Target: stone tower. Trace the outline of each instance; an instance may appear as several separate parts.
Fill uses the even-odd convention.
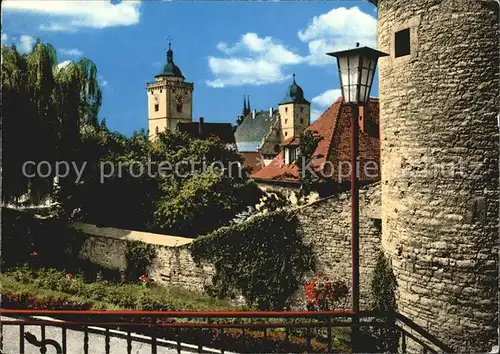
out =
[[[293,76],[293,83],[289,86],[285,97],[279,104],[279,110],[281,130],[281,140],[285,140],[291,137],[298,137],[310,124],[310,102],[306,100],[302,89],[295,81],[295,73]]]
[[[499,6],[492,0],[378,0],[378,49],[391,55],[381,59],[379,64],[382,161],[382,218],[383,226],[382,247],[391,258],[398,285],[398,311],[407,316],[459,352],[488,352],[497,340],[498,312],[499,169],[499,134],[497,120],[499,105]]]
[[[147,84],[148,108],[148,126],[150,139],[154,139],[158,133],[167,129],[175,130],[178,122],[192,122],[192,101],[193,83],[184,82],[184,77],[179,67],[174,63],[173,56],[174,55],[169,42],[169,48],[167,52],[167,61],[161,73],[155,76],[155,81]]]

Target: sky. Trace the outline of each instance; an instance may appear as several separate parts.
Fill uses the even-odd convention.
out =
[[[193,121],[203,116],[206,122],[234,122],[243,109],[243,95],[250,95],[251,109],[264,110],[277,106],[292,81],[292,74],[296,74],[296,82],[303,88],[305,96],[311,103],[311,116],[314,121],[340,94],[336,60],[324,53],[356,47],[356,42],[376,49],[376,7],[366,1],[212,1],[121,1],[7,0],[2,2],[2,44],[10,45],[15,44],[20,51],[29,52],[38,37],[42,42],[52,44],[57,50],[59,63],[86,57],[96,63],[103,92],[103,102],[99,117],[105,119],[109,128],[128,135],[147,126],[147,105],[146,84],[154,79],[166,61],[166,51],[171,37],[174,59],[188,82],[194,82],[193,103]],[[376,77],[371,96],[378,96],[378,82]]]

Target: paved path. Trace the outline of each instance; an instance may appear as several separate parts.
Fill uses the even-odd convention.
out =
[[[24,340],[25,350],[21,353],[19,340],[20,336],[19,330],[19,326],[13,325],[3,325],[3,354],[39,354],[41,349]],[[72,330],[67,329],[67,354],[78,354],[83,353],[84,334],[80,331]],[[89,354],[105,354],[105,336],[97,333],[89,333]],[[125,354],[127,351],[127,342],[125,338],[121,338],[110,331],[110,354]],[[132,353],[137,354],[147,354],[151,353],[151,344],[139,342],[139,339],[146,339],[146,337],[139,335],[133,335],[132,346]],[[53,326],[46,326],[46,333],[45,338],[55,340],[62,345],[62,328]],[[158,339],[157,354],[174,354],[178,351],[167,345],[166,341]],[[37,340],[41,340],[41,331],[40,326],[32,326],[26,325],[24,331],[29,332],[36,336]],[[192,352],[194,346],[184,343],[182,352]],[[51,346],[47,346],[47,354],[57,354],[56,350]],[[208,348],[204,348],[204,352],[220,353],[220,351]],[[2,316],[0,320],[15,320],[15,319]],[[92,327],[98,331],[98,327]]]

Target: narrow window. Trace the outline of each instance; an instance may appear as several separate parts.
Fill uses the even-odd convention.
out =
[[[285,136],[287,136],[287,132],[285,132]]]
[[[286,124],[288,120],[286,118],[285,120],[285,124]]]
[[[303,124],[303,118],[301,118],[300,121],[301,124]]]
[[[304,107],[301,107],[300,110],[301,113],[303,113],[304,109]]]
[[[156,135],[160,134],[159,133],[159,128],[160,127],[156,126],[155,131]]]
[[[288,112],[288,107],[285,107],[285,112]]]
[[[160,93],[162,93],[162,89],[160,89]]]
[[[159,104],[155,104],[154,108],[156,112],[159,111]]]
[[[409,28],[402,30],[395,33],[395,58],[411,54],[410,53],[410,32]]]

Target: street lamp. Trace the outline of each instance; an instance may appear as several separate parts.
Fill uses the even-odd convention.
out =
[[[359,111],[359,105],[364,105],[369,102],[369,97],[378,59],[378,58],[389,55],[368,47],[360,47],[358,42],[356,48],[326,54],[337,58],[338,68],[343,100],[343,104],[351,106],[352,113],[351,130],[351,181],[352,225],[351,229],[352,233],[351,247],[352,253],[352,310],[355,314],[359,314],[359,184],[357,166],[357,160],[359,152],[359,125],[358,121]],[[355,317],[356,322],[359,320]]]

